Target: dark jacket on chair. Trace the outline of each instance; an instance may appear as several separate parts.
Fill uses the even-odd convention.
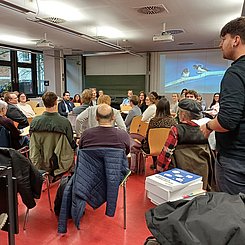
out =
[[[28,159],[16,150],[9,148],[0,148],[0,165],[5,166],[11,166],[13,169],[13,177],[16,177],[17,181],[17,191],[19,192],[23,202],[26,206],[26,207],[30,209],[36,206],[35,199],[40,198],[43,179],[39,172],[31,163],[29,159]]]
[[[59,233],[64,233],[67,231],[66,222],[70,212],[75,225],[78,227],[85,208],[86,202],[95,209],[101,206],[105,202],[107,202],[106,211],[106,215],[113,217],[115,213],[118,193],[118,189],[122,179],[126,175],[128,163],[125,151],[121,149],[111,148],[87,148],[79,150],[75,172],[65,189],[62,202],[59,219],[58,230]]]

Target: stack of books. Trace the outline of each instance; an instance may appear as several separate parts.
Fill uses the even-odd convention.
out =
[[[206,192],[201,188],[203,187],[202,176],[197,175],[178,168],[175,168],[161,173],[146,177],[145,186],[146,191],[147,189],[147,195],[151,200],[154,204],[158,205],[165,202],[170,201],[175,201],[181,199],[186,199],[186,198],[190,199],[197,195],[202,194]]]

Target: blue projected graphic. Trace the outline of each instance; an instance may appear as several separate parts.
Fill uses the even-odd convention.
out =
[[[220,50],[215,50],[211,51],[198,51],[184,52],[164,54],[160,55],[161,77],[161,85],[160,87],[161,93],[169,93],[180,92],[184,88],[196,90],[199,93],[214,93],[220,90],[220,83],[224,74],[230,63],[229,61],[223,59]]]

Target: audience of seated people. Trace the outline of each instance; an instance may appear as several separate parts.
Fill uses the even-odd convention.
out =
[[[126,115],[125,124],[128,132],[129,132],[130,126],[132,121],[135,116],[140,116],[142,114],[141,110],[138,106],[138,96],[134,95],[133,94],[130,100],[130,105],[132,108],[128,113],[127,117]]]
[[[78,115],[85,110],[91,105],[92,94],[92,90],[90,89],[84,89],[81,95],[82,104],[79,106],[73,108],[73,113],[76,115]]]
[[[200,104],[196,101],[192,99],[182,99],[179,103],[179,115],[180,123],[175,126],[171,128],[169,135],[161,153],[157,159],[157,171],[164,171],[168,169],[168,168],[177,167],[199,175],[203,176],[203,181],[204,183],[203,188],[208,190],[213,183],[213,156],[207,140],[203,135],[198,124],[194,123],[192,120],[197,120],[201,118],[201,113],[202,109]]]
[[[27,102],[27,98],[25,93],[21,92],[20,94],[19,92],[18,98],[18,102],[17,106],[23,113],[27,118],[33,118],[35,115],[35,113],[32,108],[28,103],[25,102]]]
[[[153,118],[155,116],[156,110],[156,104],[158,100],[158,94],[157,96],[151,93],[150,92],[147,96],[145,102],[146,100],[146,105],[148,106],[147,108],[142,115],[142,121],[149,122],[151,118]]]
[[[170,110],[170,106],[169,101],[165,98],[161,98],[163,99],[160,99],[156,106],[156,115],[150,120],[147,132],[146,137],[142,143],[142,149],[143,149],[145,153],[149,154],[150,152],[148,141],[148,134],[150,129],[155,128],[171,128],[172,126],[176,126],[176,124],[177,124],[175,120],[171,115]],[[153,163],[152,168],[155,169],[156,169],[156,159],[157,158],[153,157]]]
[[[6,115],[8,104],[4,101],[0,100],[0,125],[4,127],[9,133],[10,137],[10,148],[13,148],[17,150],[21,148],[22,147],[27,146],[29,143],[29,141],[27,137],[25,136],[20,136],[21,132],[14,124],[12,120],[6,117]],[[6,139],[2,139],[0,140],[4,140]]]
[[[63,94],[63,100],[59,102],[58,107],[58,112],[61,116],[68,117],[68,115],[72,110],[75,107],[73,102],[71,101],[70,100],[70,93],[67,91],[66,90]]]
[[[8,108],[7,111],[6,116],[15,122],[18,123],[18,129],[22,129],[28,126],[29,126],[29,124],[27,118],[23,113],[17,106],[18,101],[18,97],[17,97],[16,93],[12,92],[8,92],[4,94],[4,99],[7,104],[8,104]]]
[[[138,105],[141,110],[142,114],[147,108],[147,106],[145,101],[146,97],[146,95],[144,91],[140,91],[138,98],[139,98],[139,102]]]
[[[97,103],[99,104],[95,106],[91,106],[89,107],[77,116],[76,121],[76,131],[77,137],[80,137],[81,133],[82,133],[88,128],[90,128],[98,126],[98,122],[96,119],[96,111],[99,105],[101,104],[105,104],[109,105],[111,104],[111,100],[110,96],[106,95],[103,95],[99,97]],[[113,108],[113,112],[114,114],[115,120],[114,120],[118,128],[122,129],[122,130],[126,131],[126,127],[121,115],[119,111]],[[115,126],[114,123],[113,126]]]
[[[96,107],[96,119],[98,122],[99,126],[87,129],[81,135],[79,143],[79,148],[103,147],[120,148],[125,150],[127,155],[130,151],[130,138],[127,132],[113,126],[115,118],[114,115],[114,110],[107,104],[101,104]]]

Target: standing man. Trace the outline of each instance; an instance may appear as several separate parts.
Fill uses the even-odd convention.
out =
[[[223,191],[232,194],[245,193],[245,17],[240,17],[229,22],[223,27],[220,33],[221,39],[220,45],[224,59],[228,59],[234,61],[227,70],[221,82],[220,95],[220,109],[218,115],[213,119],[200,127],[205,137],[208,137],[212,131],[216,131],[217,152],[218,152],[215,165],[217,185],[220,191]]]
[[[75,107],[73,102],[71,101],[70,100],[70,93],[67,91],[66,90],[63,94],[63,99],[58,105],[58,113],[63,116],[66,117],[68,117],[69,112],[71,112],[74,107]]]

